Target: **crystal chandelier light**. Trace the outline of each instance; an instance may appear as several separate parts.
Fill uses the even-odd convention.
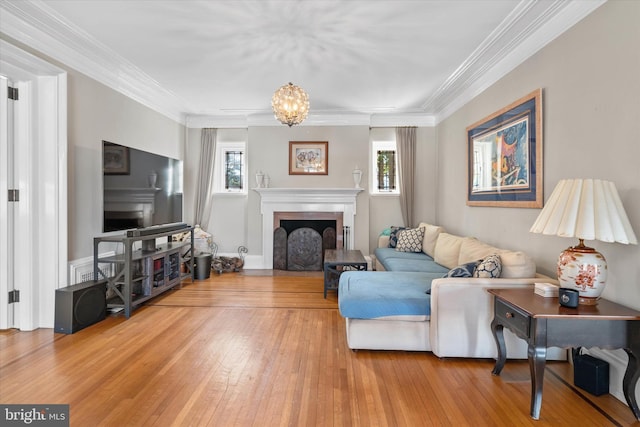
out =
[[[281,123],[286,124],[290,127],[293,125],[300,124],[307,117],[309,110],[308,94],[301,88],[291,83],[289,83],[276,90],[272,98],[272,106],[275,116]]]

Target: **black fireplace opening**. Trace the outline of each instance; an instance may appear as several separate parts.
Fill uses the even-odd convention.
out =
[[[337,224],[336,220],[300,219],[293,220],[280,220],[280,226],[274,232],[273,268],[283,270],[313,271],[322,270],[324,250],[336,248],[336,228]]]
[[[288,236],[293,231],[298,228],[308,228],[315,229],[321,236],[326,228],[336,228],[336,220],[280,220],[280,227],[284,228]]]

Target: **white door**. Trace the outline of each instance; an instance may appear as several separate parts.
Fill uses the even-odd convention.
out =
[[[13,202],[9,202],[9,189],[13,188],[13,146],[12,142],[13,124],[13,102],[9,98],[8,92],[11,82],[6,78],[0,75],[0,329],[6,329],[14,327],[14,305],[9,303],[9,292],[14,290],[13,275],[14,256],[13,237]]]
[[[0,329],[14,328],[32,330],[41,327],[53,328],[54,322],[55,289],[67,284],[67,157],[66,72],[0,39]],[[8,100],[9,81],[18,89],[18,101]],[[14,288],[19,291],[19,302],[9,304],[10,291]],[[10,202],[11,189],[19,190],[19,202]]]

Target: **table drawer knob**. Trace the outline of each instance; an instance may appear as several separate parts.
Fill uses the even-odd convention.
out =
[[[514,317],[514,314],[510,312],[506,312],[506,318],[508,318],[509,319]]]

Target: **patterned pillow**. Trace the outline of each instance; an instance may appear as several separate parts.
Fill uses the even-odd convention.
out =
[[[476,269],[482,260],[472,262],[463,264],[456,267],[452,269],[447,273],[442,278],[455,277],[473,277]]]
[[[496,254],[487,256],[483,259],[477,267],[474,273],[474,277],[485,278],[499,278],[501,274],[502,269],[502,265],[500,256]]]
[[[390,248],[396,248],[397,245],[398,235],[399,232],[406,229],[406,227],[403,227],[394,226],[390,227],[390,232],[389,237],[390,235],[388,246]]]
[[[403,230],[398,233],[398,239],[396,247],[396,250],[400,252],[422,252],[422,244],[425,230],[423,226],[422,228],[408,229]]]

